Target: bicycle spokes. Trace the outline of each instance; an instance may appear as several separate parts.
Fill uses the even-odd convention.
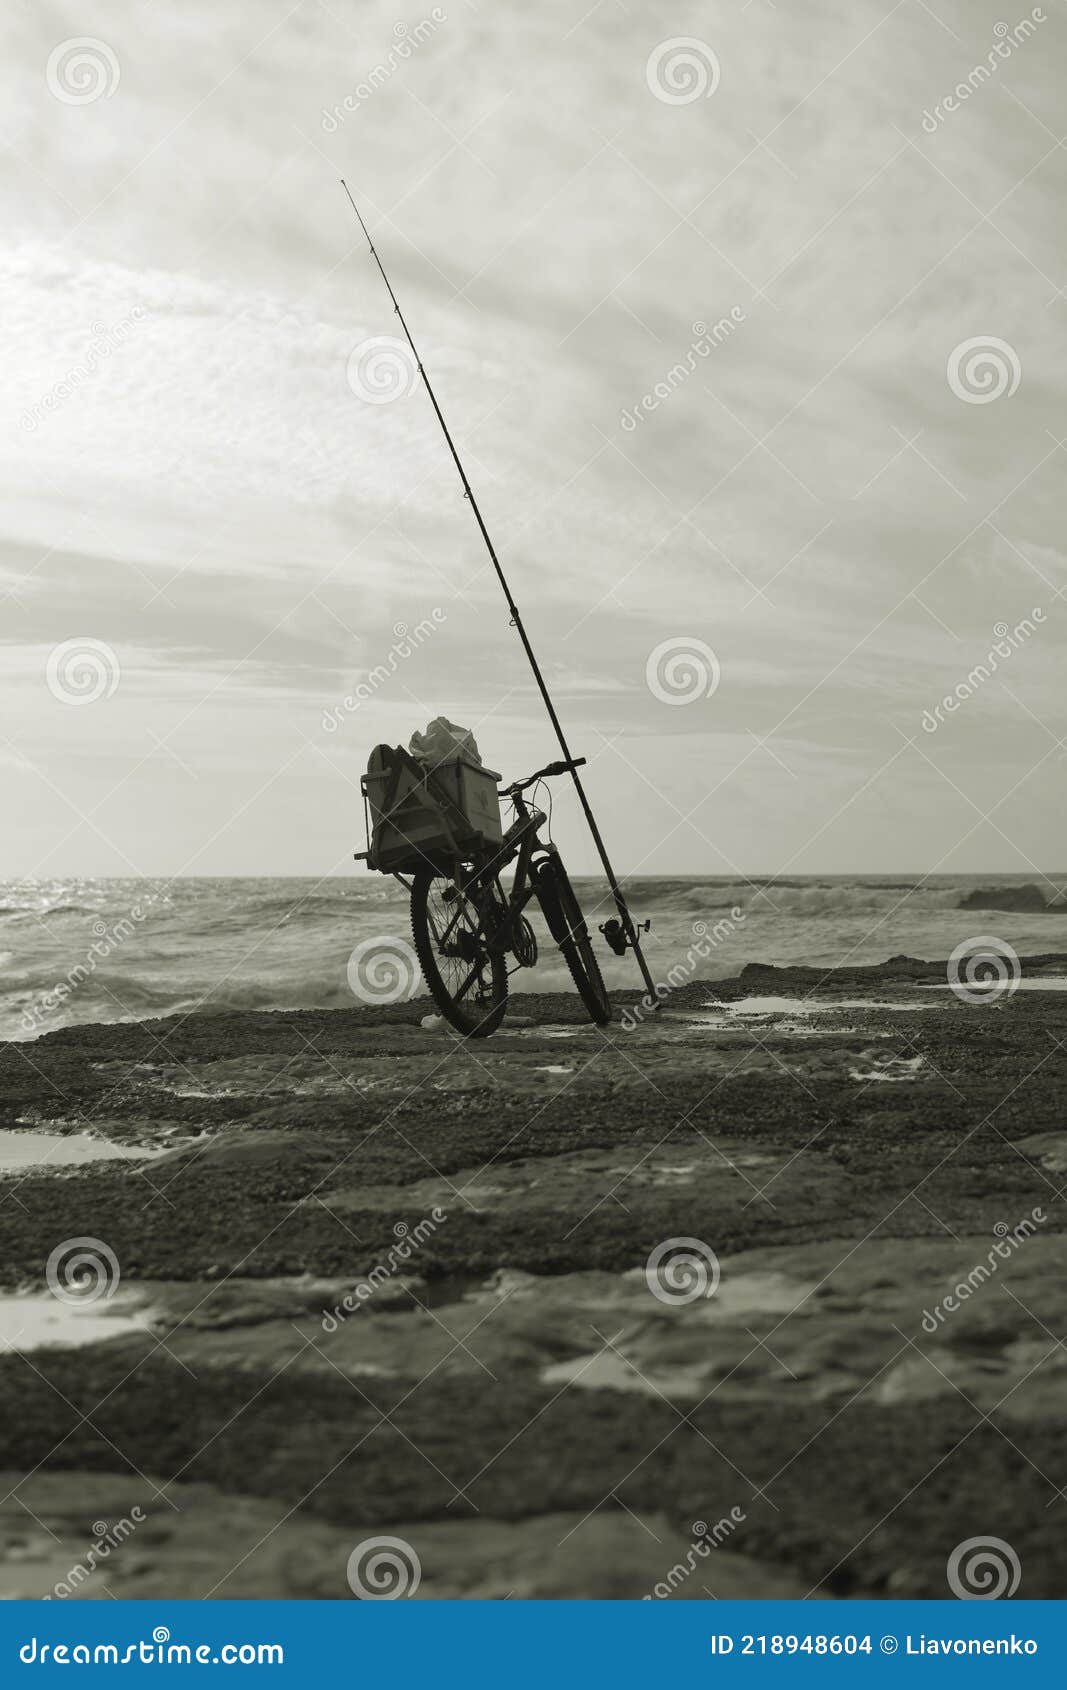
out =
[[[485,976],[490,959],[477,913],[464,893],[456,886],[444,887],[435,882],[427,899],[427,919],[441,974],[453,1000],[458,1002],[472,994],[476,999],[488,995],[490,988]]]

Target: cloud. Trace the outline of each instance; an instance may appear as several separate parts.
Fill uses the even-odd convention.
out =
[[[1054,667],[1062,645],[1061,299],[1064,244],[1055,126],[1066,26],[1056,14],[931,135],[922,114],[989,52],[997,17],[987,4],[892,7],[887,0],[825,0],[804,9],[619,7],[458,8],[400,55],[394,8],[375,2],[359,15],[273,0],[151,9],[118,0],[95,22],[66,1],[22,20],[22,75],[0,170],[13,212],[5,257],[5,385],[0,397],[4,636],[22,655],[81,632],[127,649],[136,708],[84,713],[77,755],[111,769],[183,719],[187,756],[267,775],[288,732],[314,740],[321,712],[389,650],[394,625],[442,608],[448,620],[345,731],[344,758],[437,712],[486,717],[490,761],[535,762],[544,750],[544,722],[496,581],[423,392],[378,405],[352,391],[352,352],[399,333],[396,318],[336,179],[345,173],[367,213],[546,669],[557,679],[573,733],[621,733],[653,787],[679,791],[761,734],[800,757],[800,782],[748,758],[735,793],[753,851],[772,835],[790,857],[818,830],[823,859],[861,868],[879,844],[849,810],[828,834],[815,817],[856,770],[902,814],[901,857],[925,861],[921,770],[880,772],[891,720],[909,723],[1000,620],[1048,600],[1048,628],[1011,670],[1011,691],[1053,727],[1064,713]],[[953,727],[958,770],[988,777],[1038,754],[1035,725],[998,689]],[[648,650],[680,632],[712,645],[724,670],[715,698],[666,719],[643,679]],[[122,67],[113,96],[79,107],[52,98],[42,69],[57,39],[98,28]],[[712,96],[675,106],[650,93],[645,65],[660,40],[686,31],[706,38],[722,71]],[[1016,392],[990,403],[961,400],[946,376],[955,347],[986,334],[1010,345],[1022,371]],[[704,847],[683,830],[656,840],[653,805],[641,849],[655,868],[704,867]],[[645,794],[618,771],[602,802],[624,833]],[[20,655],[11,681],[33,742],[38,681]],[[296,819],[277,836],[278,863],[314,868]],[[254,805],[226,845],[260,862]],[[736,324],[702,355],[697,325]],[[379,65],[373,93],[343,107]],[[210,794],[219,815],[230,801],[223,779]]]

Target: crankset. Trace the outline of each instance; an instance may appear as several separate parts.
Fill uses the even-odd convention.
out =
[[[532,967],[537,963],[538,947],[536,936],[530,922],[524,917],[520,917],[514,928],[512,944],[512,950],[520,967]]]

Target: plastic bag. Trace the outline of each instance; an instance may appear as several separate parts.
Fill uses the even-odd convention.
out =
[[[432,768],[455,761],[461,758],[479,767],[483,765],[476,741],[470,731],[451,722],[443,716],[435,719],[428,724],[425,733],[414,732],[409,743],[409,751],[414,758]]]

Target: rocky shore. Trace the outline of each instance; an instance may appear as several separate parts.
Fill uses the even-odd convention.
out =
[[[351,1597],[348,1558],[368,1538],[399,1537],[418,1557],[418,1596],[947,1596],[951,1552],[970,1538],[1002,1538],[1020,1563],[1019,1596],[1062,1597],[1065,1582],[1063,1417],[1067,1034],[1067,956],[1023,959],[1023,989],[968,1003],[945,988],[945,967],[906,959],[851,972],[748,970],[736,981],[685,985],[656,1013],[594,1029],[572,996],[522,997],[495,1038],[465,1045],[434,1023],[424,998],[382,1009],[211,1015],[72,1029],[0,1048],[0,1595]],[[649,1256],[689,1240],[689,1277],[650,1278]]]

